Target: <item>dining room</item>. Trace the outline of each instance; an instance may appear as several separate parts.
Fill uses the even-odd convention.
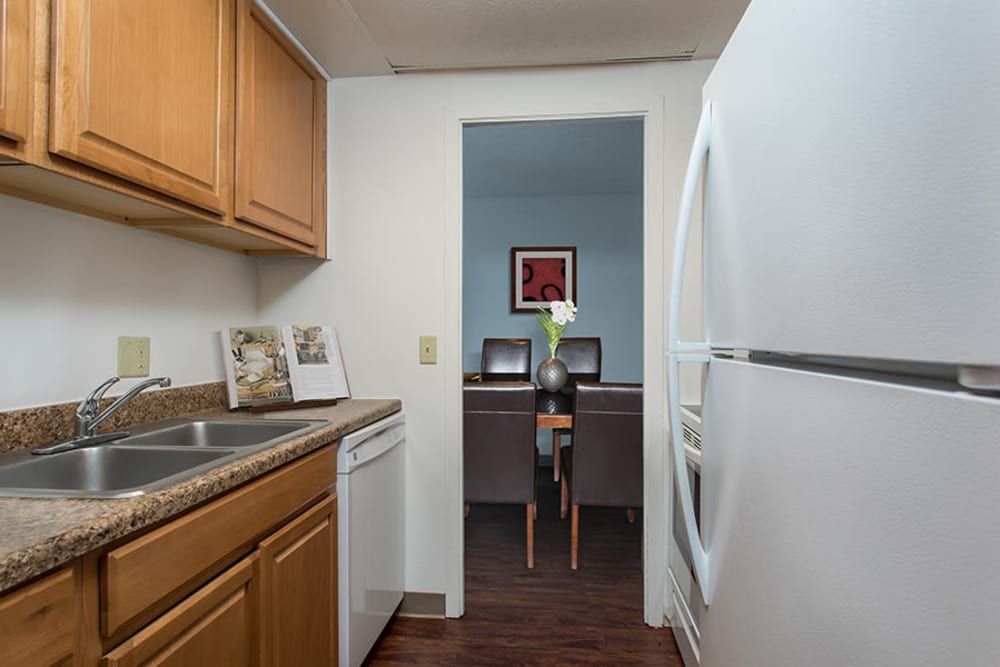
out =
[[[602,380],[613,382],[643,382],[643,121],[637,117],[587,120],[543,121],[465,126],[463,135],[463,371],[479,371],[483,338],[528,338],[532,340],[532,370],[549,354],[544,332],[536,320],[533,307],[513,312],[511,301],[517,282],[511,274],[511,248],[575,248],[575,283],[569,297],[580,310],[564,336],[602,338]],[[551,446],[540,442],[545,455]]]
[[[466,525],[467,614],[482,599],[472,581],[507,579],[537,588],[550,576],[622,576],[621,566],[634,571],[637,583],[631,591],[637,623],[642,613],[641,563],[642,521],[634,522],[636,508],[582,507],[577,530],[571,531],[573,508],[562,496],[559,452],[572,451],[575,390],[578,379],[602,394],[624,386],[635,395],[627,398],[635,427],[637,477],[631,484],[641,497],[641,427],[643,367],[643,120],[637,117],[473,124],[463,128],[463,372],[471,380],[528,380],[531,406],[523,400],[520,407],[530,411],[530,452],[536,472],[533,512],[513,502],[494,504],[468,489],[471,500]],[[596,373],[570,373],[564,385],[550,392],[538,383],[538,367],[557,355],[538,317],[537,306],[573,300],[576,310],[559,332],[567,351],[575,341],[597,342]],[[483,376],[490,339],[518,340],[527,359],[528,377]],[[482,554],[513,549],[521,559],[482,559]],[[611,453],[615,462],[597,461],[596,467],[612,469],[628,455]],[[508,446],[498,427],[486,425],[484,430]],[[534,540],[534,557],[525,558],[526,540]],[[498,474],[498,463],[488,463],[491,480]],[[551,280],[544,275],[555,266]]]

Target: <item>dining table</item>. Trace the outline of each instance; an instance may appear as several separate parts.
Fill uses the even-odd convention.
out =
[[[560,481],[560,467],[561,429],[571,429],[573,424],[573,401],[574,393],[572,387],[565,387],[558,391],[550,391],[540,388],[536,388],[536,429],[552,429],[552,439],[553,478],[556,482]]]

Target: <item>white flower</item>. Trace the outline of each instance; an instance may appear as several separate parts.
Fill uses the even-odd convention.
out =
[[[551,301],[548,310],[540,306],[537,309],[537,319],[545,332],[547,341],[552,357],[555,357],[557,347],[564,330],[568,323],[574,321],[577,308],[572,301]]]

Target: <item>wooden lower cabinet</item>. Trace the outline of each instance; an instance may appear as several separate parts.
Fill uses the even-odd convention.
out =
[[[135,667],[146,665],[187,667],[336,665],[337,659],[337,549],[336,446],[329,446],[305,456],[134,539],[83,556],[70,565],[0,597],[0,666],[36,667]]]
[[[133,540],[108,551],[101,559],[101,629],[103,638],[115,643],[134,632],[194,591],[228,564],[256,547],[262,536],[266,536],[321,496],[336,481],[336,456],[326,448],[291,463]]]
[[[0,665],[16,665],[20,667],[46,667],[78,664],[79,593],[77,567],[67,567],[38,581],[0,598],[0,626],[2,634],[0,641]]]
[[[234,566],[105,656],[100,663],[103,667],[134,667],[153,664],[164,667],[191,667],[199,665],[240,665],[255,666],[259,664],[258,639],[259,609],[256,578],[257,558],[255,554]]]
[[[337,500],[333,495],[263,542],[260,547],[262,603],[262,639],[264,665],[335,665],[337,660]]]
[[[336,496],[332,494],[263,541],[254,553],[214,579],[104,656],[100,667],[139,667],[145,665],[186,667],[226,665],[255,667],[304,666],[334,666],[337,660],[337,589]]]

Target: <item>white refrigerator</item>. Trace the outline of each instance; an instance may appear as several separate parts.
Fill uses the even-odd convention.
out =
[[[705,108],[695,141],[678,228],[668,354],[672,458],[691,567],[671,556],[668,598],[675,600],[674,630],[687,662],[709,667],[1000,666],[1000,3],[995,0],[753,0],[704,87]],[[700,367],[704,380],[701,410],[700,530],[696,523],[681,434],[679,371]],[[685,242],[700,233],[702,242],[703,341],[681,341],[678,332]],[[689,227],[690,212],[700,200],[704,214]]]

